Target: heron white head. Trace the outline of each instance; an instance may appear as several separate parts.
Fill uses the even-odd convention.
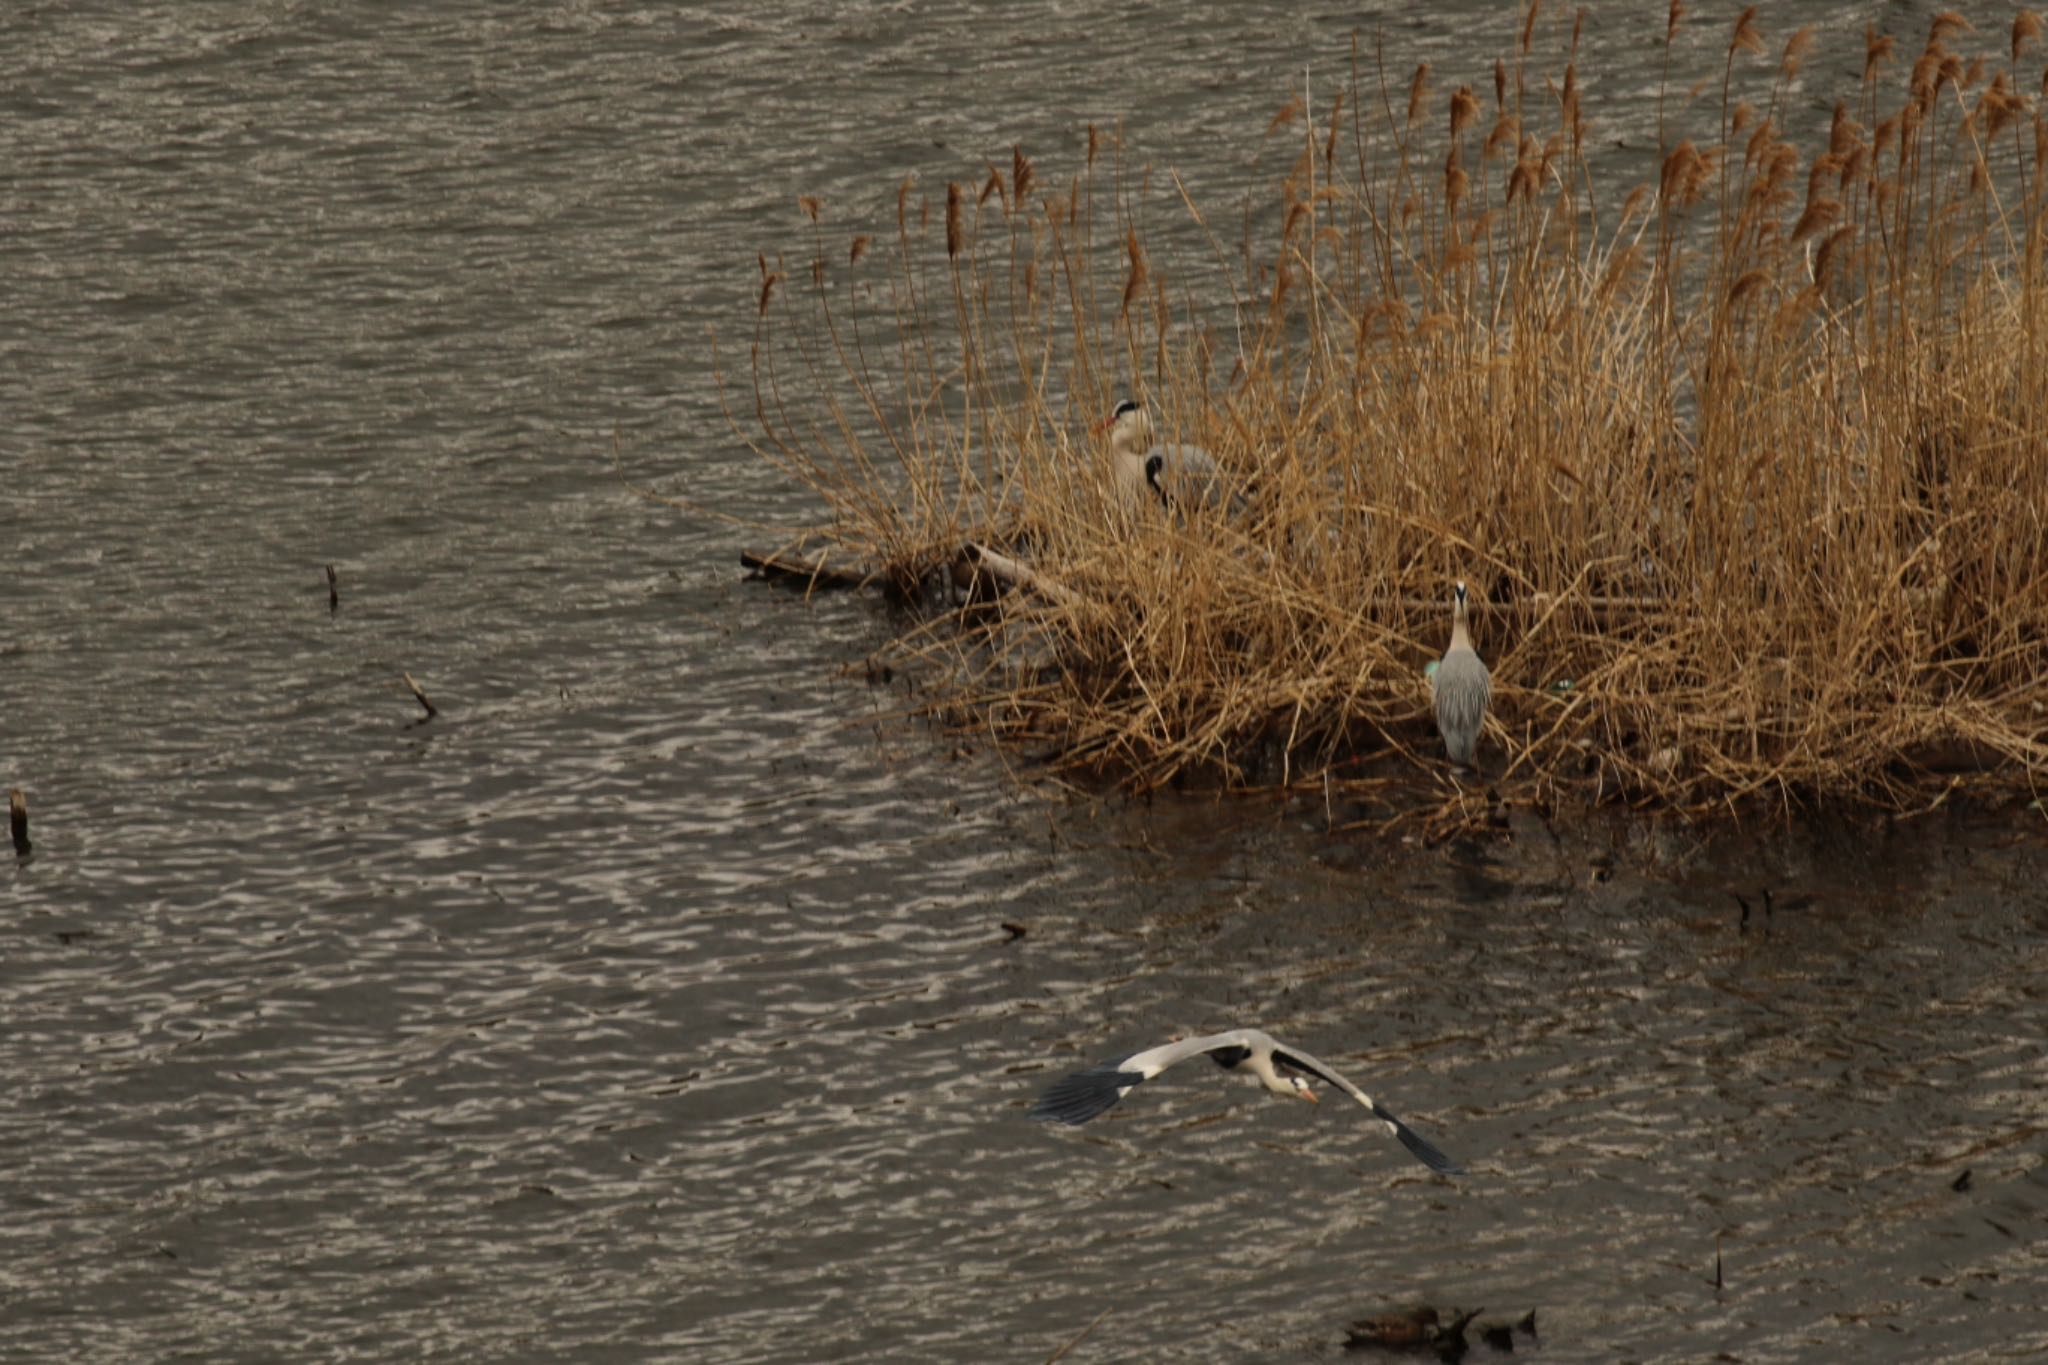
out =
[[[1120,455],[1142,457],[1150,447],[1154,433],[1152,421],[1145,409],[1134,400],[1126,398],[1116,403],[1109,415],[1093,428],[1098,435],[1107,431],[1112,451]]]
[[[1253,1052],[1240,1063],[1238,1069],[1248,1071],[1269,1092],[1277,1096],[1296,1098],[1312,1103],[1320,1104],[1320,1097],[1303,1074],[1291,1068],[1283,1069],[1269,1051]]]

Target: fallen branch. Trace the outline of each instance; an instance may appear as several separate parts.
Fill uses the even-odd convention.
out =
[[[971,541],[963,547],[962,555],[972,565],[1007,586],[1031,590],[1062,606],[1076,606],[1083,600],[1079,595],[1056,580],[1011,557]]]
[[[742,566],[767,579],[802,584],[807,591],[863,588],[875,580],[873,572],[858,572],[830,567],[823,555],[808,558],[787,552],[757,553],[743,550],[739,558]]]

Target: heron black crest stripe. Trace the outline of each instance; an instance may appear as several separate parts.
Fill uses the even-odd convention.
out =
[[[1144,470],[1147,483],[1158,496],[1162,504],[1171,507],[1172,502],[1162,480],[1162,474],[1164,467],[1164,457],[1154,452],[1145,459]]]
[[[1139,411],[1139,405],[1133,400],[1127,398],[1117,402],[1112,411],[1112,419],[1120,418],[1127,413]]]
[[[1122,1070],[1124,1057],[1065,1077],[1048,1088],[1030,1111],[1030,1117],[1037,1120],[1076,1126],[1086,1123],[1114,1106],[1130,1088],[1142,1083],[1145,1078],[1141,1072]]]

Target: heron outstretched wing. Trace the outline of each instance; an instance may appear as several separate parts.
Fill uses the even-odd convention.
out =
[[[1031,1118],[1074,1126],[1084,1124],[1113,1107],[1129,1090],[1186,1058],[1229,1048],[1247,1048],[1253,1045],[1253,1030],[1237,1030],[1178,1041],[1119,1058],[1110,1059],[1088,1069],[1067,1075],[1046,1090],[1031,1110]]]
[[[1462,1166],[1416,1133],[1390,1111],[1324,1063],[1304,1052],[1275,1042],[1272,1055],[1277,1063],[1308,1073],[1341,1090],[1359,1102],[1396,1137],[1409,1152],[1433,1170],[1446,1175],[1463,1174]]]
[[[1132,1089],[1179,1062],[1198,1055],[1211,1054],[1225,1066],[1234,1066],[1255,1054],[1265,1054],[1275,1064],[1316,1078],[1354,1098],[1418,1159],[1434,1171],[1449,1175],[1462,1174],[1463,1168],[1335,1070],[1306,1052],[1287,1046],[1258,1029],[1242,1029],[1182,1040],[1114,1059],[1064,1077],[1046,1089],[1029,1114],[1035,1119],[1079,1127],[1110,1109]]]

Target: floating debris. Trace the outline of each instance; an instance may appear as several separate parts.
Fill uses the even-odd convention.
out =
[[[1501,1318],[1474,1325],[1483,1308],[1463,1311],[1416,1305],[1386,1311],[1353,1321],[1346,1328],[1345,1350],[1431,1353],[1444,1362],[1460,1362],[1469,1352],[1473,1335],[1493,1351],[1504,1354],[1514,1353],[1516,1333],[1533,1341],[1536,1337],[1536,1311],[1532,1309],[1518,1318]]]
[[[839,568],[828,563],[825,555],[806,556],[790,549],[768,552],[742,551],[739,557],[741,566],[764,578],[801,587],[808,591],[863,588],[878,577],[871,572]]]
[[[25,862],[32,857],[33,846],[29,836],[27,803],[25,794],[17,788],[9,791],[9,810],[11,834],[15,852],[18,859]]]
[[[402,679],[418,702],[423,707],[427,720],[435,717],[438,713],[437,708],[410,673],[402,672]]]

